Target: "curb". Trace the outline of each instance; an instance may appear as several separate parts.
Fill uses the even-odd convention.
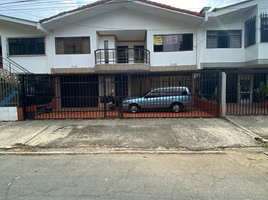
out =
[[[0,156],[9,155],[26,155],[24,156],[30,155],[28,156],[35,155],[45,156],[52,155],[97,155],[106,154],[104,155],[111,154],[148,154],[155,155],[174,154],[186,155],[193,154],[226,154],[226,152],[222,151],[99,151],[97,152],[0,152]]]
[[[263,142],[268,143],[268,140],[265,139],[259,136],[246,128],[240,125],[232,120],[225,116],[224,118],[223,116],[223,118],[231,123],[232,123],[240,128],[245,131],[246,134],[250,136],[254,139],[257,140],[261,140]]]

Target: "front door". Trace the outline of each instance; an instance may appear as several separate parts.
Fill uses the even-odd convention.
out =
[[[128,63],[128,46],[117,46],[117,59],[118,63]]]
[[[250,80],[240,80],[240,84],[241,98],[241,103],[250,103]]]
[[[144,46],[134,46],[134,62],[137,63],[144,63]]]

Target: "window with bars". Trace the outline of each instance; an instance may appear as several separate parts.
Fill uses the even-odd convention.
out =
[[[45,46],[44,37],[40,37],[36,38],[8,38],[9,54],[10,55],[44,55],[45,53]]]
[[[241,41],[242,31],[240,30],[212,30],[214,31],[208,30],[207,33],[207,48],[241,48]]]
[[[55,38],[56,50],[56,54],[90,54],[90,37],[57,37],[59,38]]]
[[[256,16],[253,17],[245,22],[245,47],[248,47],[254,45],[256,42]]]
[[[261,17],[261,43],[267,43],[268,41],[268,14],[266,13],[262,13],[260,17]]]
[[[189,51],[193,50],[193,34],[178,34],[176,35],[158,35],[154,36],[154,52],[162,52],[181,51]]]

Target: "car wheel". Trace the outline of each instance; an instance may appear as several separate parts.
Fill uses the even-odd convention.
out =
[[[177,113],[181,111],[182,109],[182,105],[178,103],[174,103],[171,108],[173,109],[171,110],[175,113]]]
[[[133,104],[129,106],[129,111],[132,113],[137,113],[138,111],[138,105],[134,104]]]

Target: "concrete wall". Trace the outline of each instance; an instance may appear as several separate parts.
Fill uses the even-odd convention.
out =
[[[18,120],[18,116],[17,107],[0,107],[0,113],[1,113],[0,117],[0,121],[16,121]]]

